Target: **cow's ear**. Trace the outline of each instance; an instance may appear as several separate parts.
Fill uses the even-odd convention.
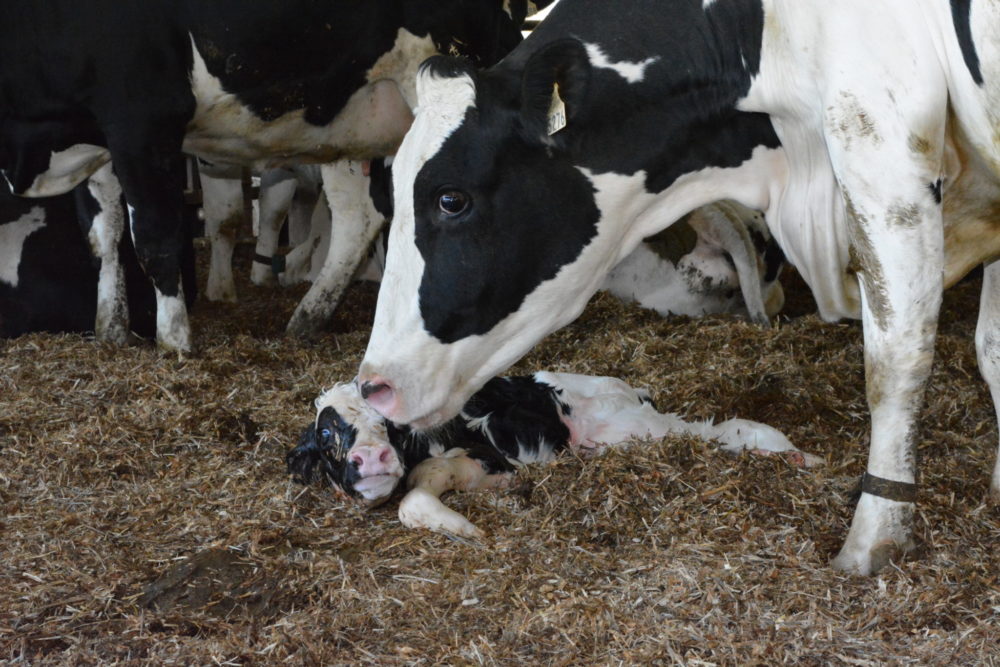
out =
[[[526,18],[534,15],[551,4],[555,0],[511,0],[503,5],[507,8],[515,25],[520,25]]]
[[[522,120],[528,135],[534,138],[546,139],[572,126],[581,119],[588,92],[591,70],[590,62],[585,47],[576,39],[564,39],[552,43],[531,55],[525,66],[522,83]]]

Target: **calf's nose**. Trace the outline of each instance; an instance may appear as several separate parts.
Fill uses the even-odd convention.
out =
[[[350,454],[350,460],[356,465],[361,476],[365,477],[386,474],[390,472],[394,461],[394,452],[391,446],[381,445],[355,447]]]

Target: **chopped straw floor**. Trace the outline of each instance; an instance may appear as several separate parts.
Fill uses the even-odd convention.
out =
[[[923,552],[868,579],[828,569],[851,520],[851,493],[863,469],[868,439],[860,326],[823,323],[814,315],[803,285],[789,279],[790,305],[768,331],[727,316],[665,319],[600,294],[577,322],[547,339],[515,370],[550,369],[613,375],[652,388],[660,408],[695,418],[738,416],[764,421],[784,431],[799,447],[825,457],[826,466],[803,472],[780,459],[722,455],[709,443],[687,438],[638,443],[589,461],[568,456],[551,465],[527,468],[510,490],[448,495],[446,501],[489,532],[475,542],[401,528],[391,504],[365,514],[322,489],[295,486],[284,475],[283,456],[311,415],[311,401],[324,385],[353,375],[369,331],[375,296],[372,286],[354,286],[330,331],[310,344],[286,339],[281,331],[302,291],[256,288],[242,282],[239,305],[196,304],[193,314],[197,352],[186,359],[166,356],[144,343],[120,349],[77,336],[34,335],[0,343],[0,660],[36,664],[411,664],[1000,665],[1000,509],[984,500],[998,440],[989,394],[977,371],[972,337],[978,303],[978,280],[965,282],[947,295],[921,438],[922,479],[917,525]],[[240,275],[247,275],[247,248],[241,248]]]

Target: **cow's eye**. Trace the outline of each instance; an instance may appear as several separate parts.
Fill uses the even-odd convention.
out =
[[[328,440],[332,435],[332,431],[328,428],[324,428],[320,430],[320,435],[323,440]]]
[[[470,204],[470,197],[461,191],[453,190],[448,190],[441,193],[438,198],[438,204],[441,211],[448,216],[456,216],[466,211]]]

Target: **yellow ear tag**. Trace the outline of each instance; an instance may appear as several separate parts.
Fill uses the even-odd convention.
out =
[[[558,88],[558,84],[554,84],[553,88],[552,97],[547,119],[547,134],[550,136],[567,126],[566,109],[565,104],[559,95]]]

